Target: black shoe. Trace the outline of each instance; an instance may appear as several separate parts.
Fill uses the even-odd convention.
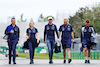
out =
[[[30,64],[34,64],[34,62],[30,62]]]
[[[53,64],[52,60],[51,62],[50,60],[49,64]]]
[[[69,63],[73,60],[70,59],[68,59],[68,63]]]
[[[66,63],[66,61],[65,59],[63,63]]]
[[[87,60],[85,60],[85,63],[87,63]]]
[[[14,61],[13,64],[16,64]]]
[[[11,61],[9,61],[9,64],[11,64]]]
[[[16,64],[15,60],[13,60],[13,64]]]
[[[87,63],[90,63],[90,60],[88,60]]]

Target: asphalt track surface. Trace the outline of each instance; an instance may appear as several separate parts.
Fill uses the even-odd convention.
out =
[[[8,58],[3,55],[0,54],[0,67],[100,67],[100,60],[91,60],[91,63],[90,64],[86,64],[85,65],[84,60],[71,60],[73,61],[69,64],[67,61],[66,64],[63,64],[63,59],[61,59],[53,60],[53,64],[49,64],[48,62],[50,61],[47,59],[34,59],[34,64],[29,64],[29,59],[21,58],[17,57],[16,63],[18,64],[15,65],[11,64],[10,66],[8,63]]]

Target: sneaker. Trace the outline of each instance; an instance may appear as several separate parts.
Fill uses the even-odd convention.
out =
[[[49,64],[53,64],[52,60],[51,62],[50,60]]]
[[[68,59],[68,63],[69,63],[73,60],[70,59]]]
[[[90,60],[88,60],[87,63],[90,63]]]
[[[65,58],[63,63],[67,63],[66,62]]]
[[[87,63],[87,60],[85,60],[85,63]]]

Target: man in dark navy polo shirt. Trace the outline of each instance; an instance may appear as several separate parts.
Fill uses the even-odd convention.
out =
[[[70,54],[71,43],[74,42],[74,36],[73,32],[72,25],[68,24],[68,20],[66,19],[64,19],[64,24],[60,26],[59,31],[59,38],[61,33],[62,33],[61,37],[61,41],[63,50],[64,62],[65,64],[66,62],[66,49],[67,47],[68,58],[68,62],[69,64],[72,60],[71,61],[70,56],[71,52]],[[72,42],[71,40],[72,38]]]
[[[52,59],[53,53],[53,49],[55,45],[55,32],[56,32],[58,40],[59,42],[59,37],[56,25],[52,23],[53,19],[52,17],[48,17],[48,22],[49,22],[46,26],[45,24],[44,35],[44,43],[47,43],[47,45],[49,53],[49,63],[52,64],[53,63]],[[46,40],[45,41],[45,39],[46,39]]]
[[[91,39],[93,35],[94,33],[95,35],[95,31],[93,26],[91,25],[90,24],[90,20],[88,18],[85,22],[85,25],[82,25],[81,32],[81,42],[84,49],[85,61],[85,63],[90,63],[90,61],[91,49],[90,49],[92,45],[91,40]],[[87,57],[87,50],[88,52],[88,60]]]

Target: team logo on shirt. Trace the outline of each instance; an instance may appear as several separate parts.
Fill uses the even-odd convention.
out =
[[[85,30],[84,28],[84,32],[87,32],[86,28]]]
[[[36,32],[34,28],[32,31],[34,34]]]
[[[62,27],[62,31],[66,30],[64,29],[66,28]]]
[[[31,30],[29,30],[29,33],[31,33]]]
[[[89,32],[92,32],[92,30],[90,26],[89,28]]]
[[[16,27],[13,29],[16,31],[18,31],[18,28]]]
[[[51,28],[53,30],[55,30],[55,26],[53,24]]]
[[[71,28],[70,27],[69,25],[67,29],[69,32]]]
[[[49,26],[47,26],[47,30],[51,29],[49,27]]]

